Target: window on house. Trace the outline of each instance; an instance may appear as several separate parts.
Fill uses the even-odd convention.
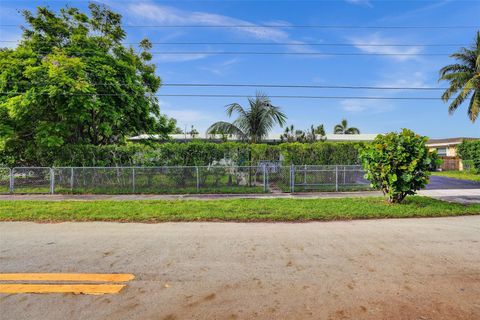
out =
[[[440,156],[447,156],[447,148],[437,148],[437,154]]]

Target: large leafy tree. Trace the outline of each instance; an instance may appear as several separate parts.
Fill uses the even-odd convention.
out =
[[[348,127],[348,123],[346,119],[343,119],[341,122],[334,127],[334,134],[360,134],[360,130],[358,128],[354,127]]]
[[[275,125],[284,126],[286,119],[286,115],[282,112],[281,112],[279,107],[273,106],[268,96],[262,93],[257,93],[255,98],[249,98],[248,100],[250,109],[246,109],[237,103],[233,103],[226,106],[226,111],[228,116],[231,117],[233,113],[238,113],[238,118],[231,123],[223,121],[217,122],[210,126],[206,133],[221,132],[225,134],[237,136],[239,138],[254,143],[261,142],[268,134]]]
[[[65,145],[78,144],[104,145],[123,141],[125,136],[143,133],[158,133],[166,135],[175,129],[175,121],[160,114],[158,101],[155,95],[161,84],[161,79],[155,75],[155,66],[149,62],[152,57],[149,51],[151,44],[147,39],[140,42],[140,54],[131,47],[125,47],[122,43],[126,36],[121,26],[121,16],[100,5],[90,3],[88,15],[75,8],[65,8],[56,13],[44,7],[37,8],[37,12],[23,11],[27,26],[23,28],[23,38],[15,49],[0,49],[0,133],[3,148],[32,154],[45,149],[51,150]]]
[[[449,106],[449,113],[452,114],[465,101],[470,99],[468,107],[468,116],[471,121],[475,122],[479,114],[480,108],[480,31],[477,31],[475,42],[470,48],[462,48],[457,52],[450,56],[458,61],[458,63],[447,65],[440,70],[440,80],[448,81],[450,84],[441,97],[444,102],[448,102],[452,99]]]

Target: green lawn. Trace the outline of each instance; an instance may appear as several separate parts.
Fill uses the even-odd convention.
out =
[[[117,201],[0,201],[0,221],[41,221],[45,222],[64,221],[107,221],[140,222],[191,221],[298,221],[321,220],[338,220],[380,218],[433,217],[480,214],[480,205],[464,205],[449,203],[424,197],[409,197],[404,204],[394,205],[386,203],[384,199],[379,197],[369,198],[313,199],[249,199],[203,200]]]
[[[442,172],[434,172],[431,174],[438,176],[448,177],[453,178],[465,180],[477,181],[480,182],[480,174],[476,174],[472,172],[466,171],[444,171]]]

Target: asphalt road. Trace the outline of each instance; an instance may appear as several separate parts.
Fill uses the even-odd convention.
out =
[[[430,176],[430,182],[425,189],[433,190],[442,189],[480,189],[480,182],[471,181],[467,180],[463,180],[446,177],[438,176]]]
[[[117,295],[33,294],[0,294],[0,319],[43,319],[90,319],[156,319],[394,319],[480,319],[480,216],[469,217],[298,223],[170,223],[158,224],[78,223],[41,224],[12,222],[0,224],[0,272],[119,273],[133,273],[136,277]]]

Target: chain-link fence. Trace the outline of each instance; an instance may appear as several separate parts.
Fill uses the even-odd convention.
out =
[[[0,168],[0,193],[9,193],[10,191],[10,187],[11,169],[9,168]]]
[[[202,166],[140,167],[57,167],[53,168],[39,167],[28,167],[0,168],[0,193],[41,193],[116,194],[139,193],[171,194],[186,193],[241,193],[325,191],[341,191],[364,190],[369,189],[369,182],[363,178],[364,174],[361,166],[320,166],[304,165],[286,166],[262,164],[258,166]]]
[[[364,177],[364,173],[360,166],[342,165],[337,166],[327,165],[313,165],[309,166],[306,165],[302,166],[293,166],[293,182],[295,191],[308,191],[312,190],[317,191],[354,191],[363,189],[370,184]]]

